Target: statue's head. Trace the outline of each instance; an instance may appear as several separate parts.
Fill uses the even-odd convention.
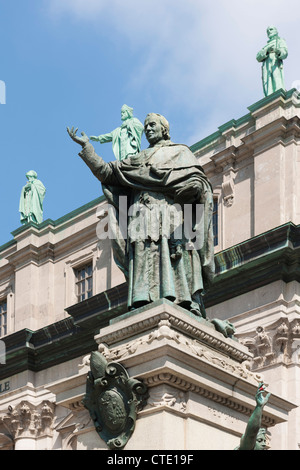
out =
[[[267,29],[267,34],[270,39],[274,38],[274,37],[278,36],[278,31],[276,27],[274,26],[269,26]]]
[[[151,146],[158,142],[164,140],[170,140],[169,128],[169,124],[165,117],[159,114],[155,113],[149,113],[146,117],[144,124],[145,135]]]
[[[254,450],[266,450],[267,448],[267,442],[266,429],[264,428],[260,428],[257,435],[256,442]]]
[[[28,180],[29,181],[34,181],[32,180],[37,179],[37,173],[33,170],[31,170],[26,173],[26,177]]]
[[[122,121],[126,121],[125,120],[133,117],[133,108],[130,107],[125,104],[124,104],[121,109],[121,117]]]

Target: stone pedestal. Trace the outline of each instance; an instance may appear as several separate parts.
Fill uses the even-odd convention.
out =
[[[149,398],[146,406],[138,414],[134,432],[124,450],[231,450],[239,445],[240,437],[244,432],[249,418],[255,406],[255,395],[261,376],[253,374],[248,367],[252,357],[247,348],[234,339],[226,338],[208,321],[199,318],[167,301],[163,300],[126,314],[114,320],[95,337],[99,350],[109,362],[120,362],[130,375],[141,380],[148,386]],[[84,380],[89,369],[88,359],[77,378],[68,378],[69,387],[65,380],[51,386],[51,391],[57,394],[57,404],[74,410],[75,402],[79,406],[72,416],[76,423],[76,412],[81,425],[76,425],[77,449],[107,449],[106,445],[97,434],[92,421],[88,419],[88,412],[79,404],[84,394]],[[294,405],[272,394],[264,409],[262,425],[271,430],[276,424],[285,422]]]

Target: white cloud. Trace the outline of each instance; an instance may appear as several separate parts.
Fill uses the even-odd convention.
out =
[[[212,3],[205,0],[154,0],[147,2],[135,0],[47,0],[53,14],[66,16],[70,15],[78,21],[89,21],[100,26],[103,21],[111,26],[111,35],[127,41],[131,49],[140,54],[140,60],[127,70],[127,87],[141,91],[149,87],[159,87],[164,92],[165,106],[182,107],[187,113],[189,109],[197,121],[204,118],[197,116],[197,110],[206,109],[210,101],[216,115],[225,115],[228,108],[228,119],[237,118],[247,113],[247,107],[263,97],[262,91],[260,65],[256,60],[256,53],[267,42],[266,29],[269,24],[275,24],[278,28],[279,34],[287,40],[290,54],[285,64],[286,88],[291,88],[293,81],[300,79],[300,68],[298,64],[298,50],[300,43],[298,32],[300,13],[298,0],[286,0],[283,6],[282,0],[218,0]],[[218,113],[218,106],[222,109]],[[231,114],[238,111],[238,115]]]
[[[101,29],[101,20],[112,25],[112,35],[117,32],[130,41],[130,46],[144,52],[145,62],[141,68],[141,74],[144,75],[159,65],[161,70],[161,80],[167,85],[168,80],[176,72],[180,71],[180,78],[185,81],[196,82],[193,78],[195,71],[197,76],[206,86],[210,83],[218,84],[221,77],[215,75],[225,71],[243,77],[252,69],[256,75],[257,71],[255,59],[256,50],[266,39],[265,31],[269,24],[277,24],[280,34],[293,39],[298,36],[298,28],[300,13],[298,0],[286,0],[283,8],[281,0],[219,0],[212,2],[201,0],[154,0],[147,2],[135,0],[47,0],[52,12],[58,15],[66,14],[71,15],[80,21],[89,21],[98,23]],[[254,66],[240,67],[240,64],[250,64]]]

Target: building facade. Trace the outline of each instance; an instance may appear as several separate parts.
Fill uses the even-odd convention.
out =
[[[116,358],[125,360],[133,375],[142,375],[150,388],[155,382],[159,385],[137,423],[141,429],[155,417],[154,409],[161,411],[161,425],[173,429],[175,416],[190,422],[190,448],[197,449],[197,441],[191,437],[199,423],[205,436],[207,423],[218,430],[218,440],[202,442],[202,448],[223,448],[233,449],[238,443],[255,402],[245,395],[244,385],[239,386],[235,399],[230,391],[236,373],[242,374],[237,363],[232,363],[233,375],[224,377],[216,366],[216,358],[204,367],[196,363],[188,375],[184,365],[189,362],[178,354],[184,350],[190,361],[195,361],[194,339],[204,337],[193,318],[182,316],[183,312],[167,304],[155,306],[155,313],[142,312],[138,320],[127,316],[127,288],[124,276],[114,263],[110,240],[101,236],[107,224],[107,209],[104,197],[100,197],[56,221],[48,219],[38,225],[31,223],[12,232],[12,239],[0,248],[0,436],[0,449],[75,449],[106,448],[94,431],[89,415],[81,404],[91,352],[111,344]],[[208,329],[209,347],[217,340],[224,359],[249,365],[245,377],[250,380],[262,375],[273,397],[272,408],[265,417],[265,425],[271,427],[270,447],[276,449],[297,449],[300,444],[300,431],[297,426],[300,419],[299,362],[300,328],[300,257],[300,156],[299,149],[300,127],[300,108],[295,92],[281,90],[249,107],[246,115],[223,125],[214,133],[191,147],[212,184],[215,204],[214,223],[216,278],[211,290],[204,296],[208,318],[227,320],[234,324],[238,341],[225,345],[217,334]],[[172,358],[174,369],[167,378],[166,371],[154,373],[157,366],[151,336],[144,337],[150,318],[157,318],[157,333],[162,334],[161,326],[167,314],[169,323],[164,326],[186,336],[190,325],[194,325],[193,341],[189,338],[178,351],[173,345],[168,353]],[[129,358],[128,347],[131,331],[140,338]],[[165,443],[166,448],[181,449],[184,441],[174,440]],[[214,400],[213,390],[223,401],[219,408],[204,400]],[[218,373],[223,379],[224,392],[217,384]],[[133,437],[127,448],[139,448]],[[142,360],[150,366],[147,370],[141,367]],[[168,333],[167,337],[174,342],[174,334]],[[146,344],[148,350],[136,351]],[[142,359],[136,363],[138,354]]]

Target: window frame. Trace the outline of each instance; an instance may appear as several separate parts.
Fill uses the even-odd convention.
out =
[[[73,267],[74,271],[75,279],[75,292],[76,298],[78,303],[88,299],[93,296],[93,264],[92,260],[90,260],[79,266]]]
[[[1,338],[7,335],[8,329],[8,299],[6,298],[0,300],[0,338]],[[2,311],[2,308],[5,304],[6,309]],[[2,320],[5,318],[5,321]],[[3,330],[4,327],[4,332]]]

